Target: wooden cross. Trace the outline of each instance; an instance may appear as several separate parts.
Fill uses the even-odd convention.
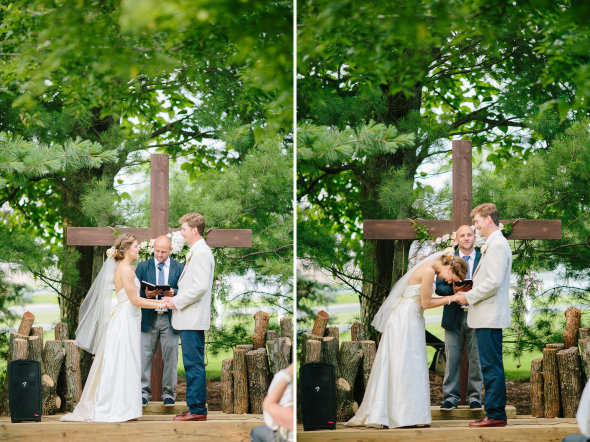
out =
[[[470,214],[472,210],[472,144],[470,140],[452,140],[452,160],[453,220],[420,220],[421,224],[427,226],[428,232],[435,237],[441,237],[445,234],[455,231],[462,225],[473,225]],[[364,233],[363,238],[367,240],[400,240],[416,238],[412,221],[408,220],[363,220]],[[561,220],[521,220],[513,225],[513,231],[505,238],[515,240],[535,239],[554,240],[561,239]],[[466,404],[468,373],[468,362],[466,345],[464,346],[461,373],[461,404]],[[515,220],[500,220],[505,225]]]
[[[136,235],[138,242],[153,239],[181,229],[169,229],[169,154],[151,154],[151,194],[150,217],[150,228],[120,228],[119,232]],[[81,227],[67,227],[66,242],[68,246],[112,246],[114,242],[113,232],[111,228]],[[206,242],[211,247],[252,248],[252,231],[248,229],[213,229],[206,234]],[[152,363],[151,387],[152,401],[161,401],[162,389],[163,361],[160,341],[158,340],[157,349]]]

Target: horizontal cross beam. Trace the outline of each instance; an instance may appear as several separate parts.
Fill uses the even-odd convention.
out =
[[[113,230],[111,228],[83,227],[67,227],[67,245],[72,246],[112,246],[114,242]],[[252,231],[249,229],[212,229],[206,236],[206,242],[211,247],[252,248]],[[139,242],[153,239],[151,228],[120,228],[118,232],[131,234],[136,236]],[[169,229],[170,234],[181,229]]]
[[[379,240],[388,239],[392,240],[407,239],[415,239],[416,237],[412,221],[408,220],[365,220],[363,224],[363,239],[368,240]],[[561,239],[561,220],[520,220],[513,226],[513,230],[507,239],[516,240],[534,239],[553,240],[557,240]],[[435,237],[440,237],[445,234],[453,232],[453,220],[417,220],[421,224],[426,225],[429,233]],[[515,220],[500,220],[505,225]]]

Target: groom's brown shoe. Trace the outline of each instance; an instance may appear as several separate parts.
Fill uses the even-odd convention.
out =
[[[490,419],[486,416],[485,417],[469,424],[470,427],[502,427],[506,426],[507,422],[506,420]]]
[[[180,415],[175,416],[173,419],[175,421],[206,421],[207,419],[207,415],[202,415],[194,414],[189,411],[185,411]]]

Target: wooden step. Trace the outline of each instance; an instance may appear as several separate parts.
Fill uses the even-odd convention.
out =
[[[328,430],[304,431],[300,424],[297,429],[297,442],[304,442],[380,442],[384,440],[398,442],[490,442],[494,441],[511,442],[560,442],[566,435],[580,433],[575,419],[539,419],[528,416],[520,416],[516,419],[508,419],[508,426],[493,428],[472,428],[467,425],[474,420],[444,420],[434,421],[430,427],[395,429],[377,429],[362,427],[346,427],[342,424],[337,424],[336,430]]]
[[[450,411],[444,411],[440,409],[440,406],[432,406],[431,409],[432,420],[476,420],[485,417],[485,405],[483,410],[477,411],[471,411],[468,405],[462,405],[457,408]],[[507,405],[506,408],[507,419],[515,419],[517,415],[515,406]]]
[[[187,402],[183,401],[176,401],[175,405],[171,406],[164,406],[163,401],[150,401],[147,405],[143,407],[143,415],[177,415],[182,413],[188,410]]]

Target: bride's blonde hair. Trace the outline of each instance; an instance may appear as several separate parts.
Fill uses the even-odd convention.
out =
[[[446,266],[449,265],[453,273],[458,276],[462,281],[467,274],[468,270],[468,265],[466,261],[462,258],[458,256],[454,255],[449,257],[450,256],[443,255],[440,259],[441,263]]]
[[[124,252],[129,249],[137,238],[133,235],[127,234],[119,235],[115,241],[114,247],[116,251],[113,259],[117,262],[124,260]]]

